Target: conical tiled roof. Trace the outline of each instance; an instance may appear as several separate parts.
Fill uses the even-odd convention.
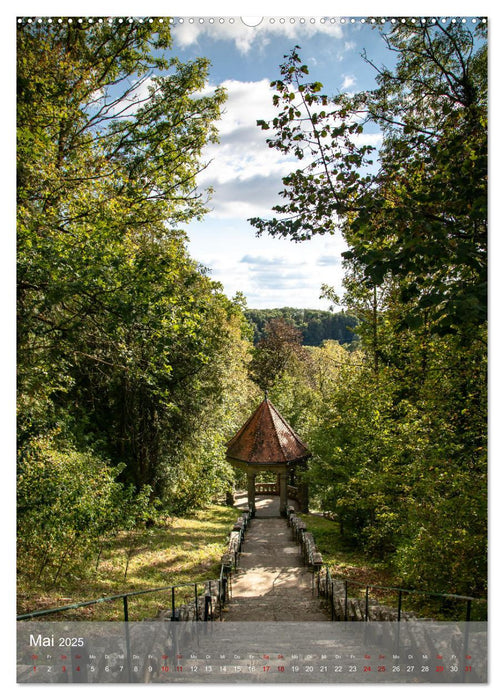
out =
[[[266,397],[256,410],[237,433],[227,444],[226,458],[233,460],[249,464],[265,465],[275,465],[295,462],[311,456],[307,447],[270,401]]]

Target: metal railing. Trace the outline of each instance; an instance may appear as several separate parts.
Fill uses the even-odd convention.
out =
[[[364,620],[369,621],[369,591],[372,590],[388,591],[397,593],[397,603],[396,607],[397,621],[400,621],[403,613],[403,594],[410,594],[425,597],[434,597],[461,602],[465,602],[465,622],[471,621],[472,604],[475,602],[481,602],[486,604],[486,599],[469,596],[428,591],[422,591],[414,589],[408,589],[400,587],[386,586],[379,584],[368,584],[350,579],[339,579],[335,582],[340,584],[343,583],[344,591],[344,602],[343,606],[344,616],[344,621],[348,621],[349,611],[349,602],[348,590],[350,585],[358,586],[361,591],[365,587],[365,603]],[[325,567],[325,584],[323,594],[326,599],[330,599],[331,621],[336,619],[334,600],[334,581],[327,565]],[[317,592],[321,596],[321,590],[320,579],[321,573],[319,570],[317,582]]]
[[[217,595],[217,600],[219,608],[219,617],[222,618],[222,608],[228,597],[228,578],[231,572],[222,564],[219,579],[215,582],[210,580],[202,583],[184,583],[138,591],[132,591],[111,596],[98,598],[90,601],[80,602],[50,609],[39,610],[16,616],[17,621],[26,620],[63,612],[122,599],[123,605],[123,617],[125,622],[129,621],[129,607],[128,602],[130,598],[160,592],[171,591],[171,620],[175,622],[178,618],[176,603],[176,590],[180,588],[192,588],[193,594],[195,620],[200,620],[199,605],[200,595],[198,591],[198,587],[204,586],[204,598],[203,621],[207,621],[213,617],[213,606],[212,583],[217,583],[218,588]]]

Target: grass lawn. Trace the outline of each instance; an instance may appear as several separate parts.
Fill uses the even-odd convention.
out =
[[[19,561],[18,586],[18,614],[77,603],[127,592],[194,582],[202,582],[219,577],[221,556],[224,552],[227,538],[238,512],[236,508],[214,505],[190,517],[170,519],[166,526],[121,533],[105,542],[99,560],[98,555],[79,570],[63,576],[54,587],[46,581],[35,583],[33,573]],[[50,616],[43,619],[122,620],[123,610],[121,599]],[[171,592],[167,591],[129,598],[129,619],[138,620],[155,617],[159,609],[168,609],[171,605]],[[176,591],[176,606],[194,594],[194,587],[184,587]],[[197,594],[202,593],[204,587],[200,586]]]

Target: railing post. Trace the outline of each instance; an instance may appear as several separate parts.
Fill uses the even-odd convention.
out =
[[[171,597],[172,613],[171,620],[174,621],[175,621],[175,588],[173,585],[171,588]]]
[[[205,596],[204,617],[204,622],[208,621],[209,617],[209,611],[211,607],[211,595],[207,595]]]
[[[365,620],[367,623],[369,616],[369,586],[366,586],[365,608]]]
[[[199,620],[198,605],[198,596],[197,583],[194,584],[195,605],[195,620],[197,621]]]
[[[326,577],[325,594],[326,599],[328,598],[329,592],[329,570],[327,565],[326,567]]]
[[[469,644],[469,633],[471,610],[471,602],[470,598],[467,602],[466,615],[466,621],[464,625],[464,631],[463,654],[463,661],[461,664],[461,673],[463,668],[465,670],[465,660],[467,656],[468,652]],[[464,673],[463,679],[466,680]]]
[[[334,581],[331,580],[331,621],[335,621],[335,616],[334,597]]]
[[[401,618],[402,598],[402,590],[399,590],[398,599],[398,614],[397,612],[398,618],[397,617],[398,621],[399,622]]]
[[[126,594],[123,597],[124,622],[125,628],[126,654],[128,673],[128,679],[130,683],[132,679],[131,670],[131,655],[130,644],[129,625],[128,623],[129,619],[128,602],[128,598]]]
[[[344,620],[348,622],[348,583],[345,579],[344,586]]]

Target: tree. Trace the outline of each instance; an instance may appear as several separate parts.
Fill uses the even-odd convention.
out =
[[[282,375],[293,358],[304,356],[304,350],[301,344],[302,338],[301,332],[292,325],[281,318],[272,318],[265,325],[264,337],[257,343],[249,369],[251,378],[256,382],[263,391],[267,391],[274,383],[277,378]]]
[[[274,208],[280,217],[251,220],[260,232],[301,240],[341,228],[347,243],[344,305],[360,319],[356,330],[362,341],[362,356],[354,355],[337,379],[327,384],[305,436],[314,454],[311,470],[316,502],[336,514],[354,545],[388,562],[400,583],[414,587],[484,596],[486,584],[486,48],[484,23],[474,27],[438,22],[399,23],[383,36],[397,60],[393,70],[377,67],[377,89],[355,95],[323,96],[321,84],[307,81],[297,46],[282,66],[274,101],[280,112],[270,123],[258,121],[264,130],[275,129],[269,145],[297,156],[304,165],[284,179],[284,203]],[[371,125],[380,127],[384,142],[371,169],[372,149],[365,144],[365,132]]]
[[[206,62],[199,61],[183,66],[176,59],[166,60],[153,55],[170,44],[168,28],[121,25],[111,27],[106,23],[83,28],[73,24],[50,25],[20,24],[18,36],[18,250],[19,358],[21,386],[47,386],[47,366],[53,366],[61,376],[70,362],[62,351],[62,340],[70,339],[71,344],[80,335],[81,323],[92,318],[109,303],[110,295],[126,286],[126,280],[116,278],[127,269],[127,261],[143,246],[146,257],[148,242],[168,236],[181,239],[181,233],[169,232],[165,223],[176,223],[203,214],[201,198],[194,194],[194,178],[201,166],[198,157],[205,142],[216,137],[211,123],[218,115],[223,93],[201,98],[191,97],[205,82]],[[155,77],[153,69],[167,73]],[[130,275],[129,288],[137,281]]]
[[[74,575],[82,575],[82,566],[93,553],[96,557],[97,544],[104,537],[116,534],[119,529],[132,527],[145,521],[153,513],[148,503],[149,486],[137,494],[117,482],[115,478],[124,465],[113,468],[89,452],[79,452],[67,447],[58,449],[54,434],[49,434],[32,439],[26,446],[18,469],[18,528],[18,564],[22,575],[37,582],[49,573],[53,586],[64,572],[74,571]]]
[[[325,311],[317,309],[308,309],[284,307],[275,309],[249,309],[245,310],[246,317],[252,325],[254,334],[254,343],[257,343],[263,337],[266,323],[270,320],[276,318],[282,318],[302,332],[303,345],[318,346],[325,340],[334,339],[343,344],[350,343],[357,339],[352,330],[358,320],[352,316],[337,312]]]
[[[474,30],[459,23],[446,26],[440,22],[396,25],[384,36],[390,50],[398,57],[395,70],[376,68],[378,89],[350,97],[344,94],[331,98],[321,94],[322,84],[303,81],[309,70],[301,62],[297,46],[281,67],[282,79],[271,84],[278,90],[273,102],[282,109],[271,122],[258,121],[263,129],[275,128],[276,134],[267,143],[283,152],[292,153],[306,165],[285,177],[282,195],[288,202],[273,208],[284,218],[250,219],[259,231],[302,241],[342,226],[350,248],[345,258],[360,263],[369,282],[380,286],[388,273],[404,281],[403,298],[416,300],[419,313],[412,311],[406,322],[417,323],[424,309],[431,309],[432,330],[451,332],[486,320],[486,60],[485,25],[480,22]],[[358,144],[356,137],[371,123],[379,125],[385,138],[376,175],[366,170],[373,148]]]
[[[242,310],[223,296],[220,289],[188,255],[181,224],[205,213],[205,196],[195,190],[195,176],[205,165],[200,158],[203,145],[216,139],[215,120],[225,97],[222,90],[203,95],[209,61],[200,58],[185,64],[166,54],[171,42],[168,24],[94,23],[91,27],[65,22],[57,25],[20,23],[18,37],[18,296],[19,440],[21,460],[31,440],[57,426],[58,448],[90,451],[125,467],[119,477],[139,489],[146,483],[160,496],[166,486],[166,455],[176,458],[210,402],[219,402],[223,383],[222,365],[214,360],[225,353],[235,318],[242,320]]]

